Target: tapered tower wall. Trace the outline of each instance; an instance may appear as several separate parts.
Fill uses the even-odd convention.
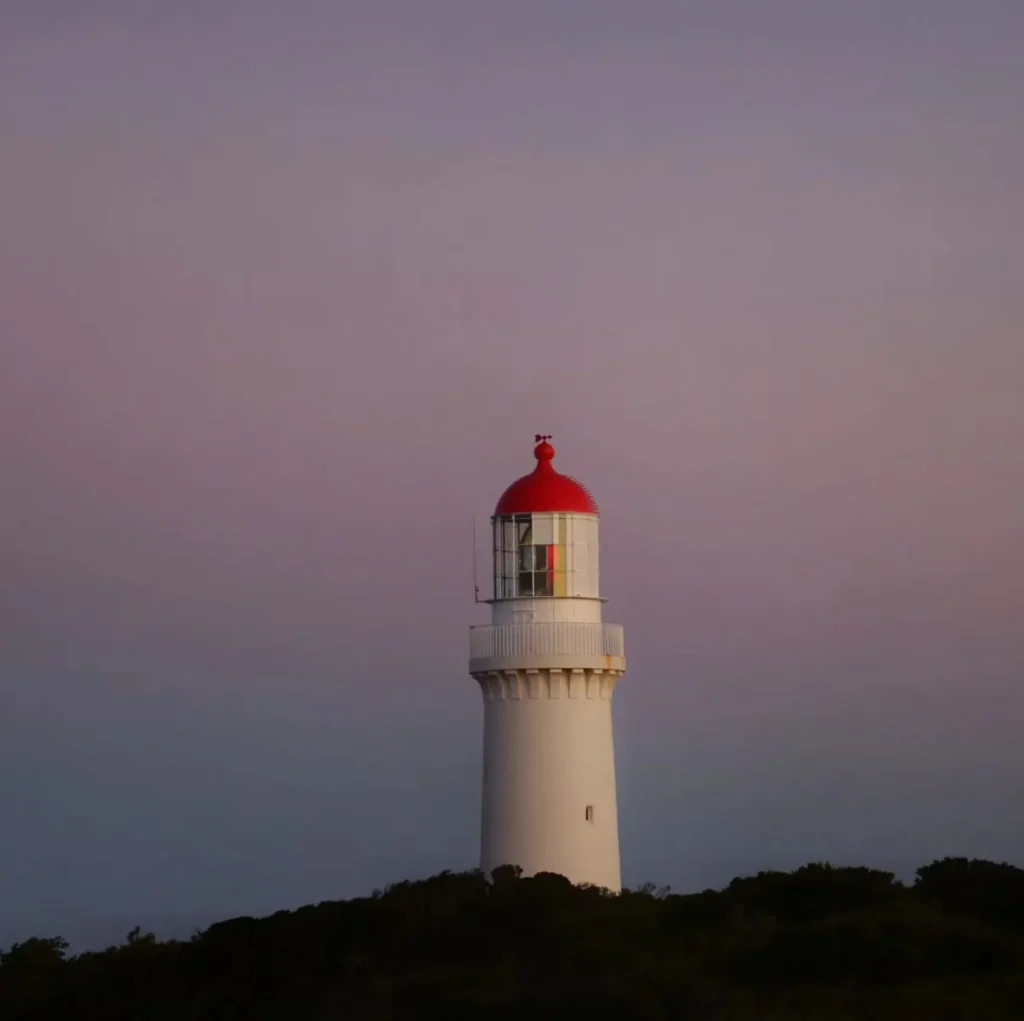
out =
[[[559,873],[578,883],[590,883],[616,891],[621,887],[612,719],[612,695],[619,676],[618,672],[588,669],[563,670],[542,668],[486,674],[479,677],[484,696],[484,751],[481,867],[486,873],[503,864],[519,864],[527,875],[543,871]]]

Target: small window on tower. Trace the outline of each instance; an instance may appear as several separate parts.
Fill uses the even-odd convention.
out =
[[[594,823],[594,807],[591,805],[587,805],[585,811],[585,818],[588,823]]]

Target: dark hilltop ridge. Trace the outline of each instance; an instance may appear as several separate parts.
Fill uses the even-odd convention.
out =
[[[682,896],[649,886],[615,895],[547,873],[525,879],[510,865],[494,871],[491,883],[479,872],[444,873],[422,881],[398,883],[369,897],[312,905],[258,919],[244,916],[215,924],[186,941],[160,941],[135,929],[120,946],[67,958],[63,939],[36,937],[14,945],[0,955],[0,1017],[5,1021],[100,1019],[107,1021],[393,1021],[509,1021],[576,1018],[657,1021],[843,1021],[849,1019],[916,1021],[1022,1021],[1024,1017],[1024,869],[980,860],[945,859],[920,868],[913,884],[903,884],[887,871],[820,864],[733,880],[725,889]]]

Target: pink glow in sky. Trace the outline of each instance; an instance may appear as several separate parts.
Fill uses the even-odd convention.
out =
[[[1018,793],[1024,783],[1024,139],[1020,119],[1024,10],[1019,3],[638,2],[404,3],[103,3],[84,6],[12,3],[0,21],[0,800],[6,807],[0,854],[1,945],[52,923],[268,911],[476,862],[480,775],[480,694],[466,672],[472,514],[483,523],[505,485],[530,468],[533,433],[554,433],[561,468],[586,482],[602,508],[607,617],[626,625],[630,669],[616,704],[624,880],[695,889],[742,872],[820,858],[906,870],[949,852],[1024,861]]]

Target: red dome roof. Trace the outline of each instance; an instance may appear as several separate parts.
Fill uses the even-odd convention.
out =
[[[556,450],[546,441],[551,437],[538,435],[534,454],[538,463],[534,471],[511,484],[501,496],[495,510],[496,516],[524,513],[572,513],[598,515],[598,508],[593,498],[584,486],[571,477],[558,473],[552,465]]]

